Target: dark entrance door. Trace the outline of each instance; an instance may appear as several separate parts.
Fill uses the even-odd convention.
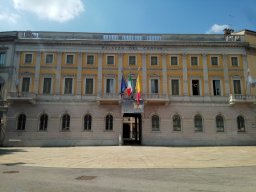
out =
[[[141,144],[142,134],[142,125],[141,114],[137,113],[124,113],[123,118],[123,144],[126,145]]]

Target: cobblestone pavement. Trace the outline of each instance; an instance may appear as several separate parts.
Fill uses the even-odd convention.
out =
[[[227,167],[233,167],[256,166],[256,146],[212,147],[161,147],[139,146],[102,146],[100,147],[41,147],[24,147],[0,148],[0,165],[19,165],[26,166],[49,167],[72,168],[204,168]]]

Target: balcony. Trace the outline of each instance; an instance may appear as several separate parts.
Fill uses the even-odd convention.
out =
[[[96,100],[98,104],[107,105],[112,105],[119,104],[121,101],[121,97],[119,93],[104,93],[104,94],[97,96]]]
[[[229,98],[229,103],[230,105],[239,104],[256,104],[256,96],[248,95],[233,95],[231,94]]]
[[[25,93],[13,92],[9,92],[7,95],[7,101],[12,103],[13,102],[27,102],[33,104],[35,104],[36,100],[36,94],[34,93]]]
[[[152,104],[168,104],[169,102],[169,98],[167,94],[143,94],[142,97],[144,99],[145,103]]]

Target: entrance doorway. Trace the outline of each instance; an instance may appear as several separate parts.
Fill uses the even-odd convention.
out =
[[[136,145],[141,144],[142,134],[142,125],[141,114],[137,113],[133,114],[134,113],[124,113],[123,118],[123,144],[126,145]]]

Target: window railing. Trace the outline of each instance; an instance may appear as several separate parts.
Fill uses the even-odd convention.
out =
[[[229,102],[230,104],[239,103],[256,103],[256,96],[250,95],[241,95],[231,94],[229,98]]]

